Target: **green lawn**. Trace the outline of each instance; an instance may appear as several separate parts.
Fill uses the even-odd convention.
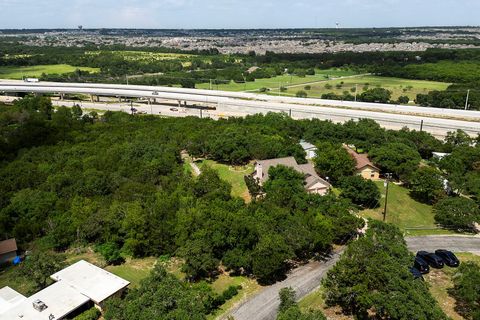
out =
[[[8,66],[0,67],[0,78],[5,79],[22,79],[22,77],[40,77],[43,73],[48,74],[60,74],[73,72],[78,69],[85,71],[94,72],[98,72],[101,70],[97,68],[81,67],[77,67],[65,64],[59,64],[55,65],[47,65],[25,66],[24,67]]]
[[[441,82],[418,80],[413,80],[397,78],[385,77],[367,75],[357,77],[338,80],[332,80],[311,85],[311,90],[306,91],[309,97],[321,97],[322,94],[333,92],[337,94],[342,94],[345,90],[354,95],[350,90],[357,85],[358,94],[362,93],[365,86],[368,84],[368,88],[371,89],[379,86],[392,91],[392,99],[396,99],[400,96],[406,95],[413,101],[418,93],[425,94],[434,90],[445,90],[451,84]],[[300,90],[304,90],[304,87],[292,87],[282,94],[293,96]],[[331,89],[324,88],[327,83],[331,85]],[[336,85],[341,83],[342,81],[343,83],[341,88],[337,88]],[[277,89],[271,91],[271,94],[278,93]]]
[[[4,270],[0,271],[0,289],[6,286],[8,286],[20,293],[27,296],[33,293],[34,284],[31,280],[24,276],[19,273],[19,266],[11,266]]]
[[[215,313],[208,316],[207,319],[212,319],[219,318],[228,311],[234,306],[241,301],[254,294],[261,288],[259,284],[254,280],[246,277],[241,276],[237,276],[233,277],[225,274],[221,274],[211,285],[211,286],[216,293],[220,294],[231,285],[241,285],[242,288],[237,295],[228,301],[219,308]]]
[[[323,298],[324,288],[320,287],[319,289],[309,294],[299,301],[299,305],[300,309],[304,311],[313,310],[319,310],[323,312],[328,319],[333,320],[349,320],[354,319],[354,317],[345,315],[341,312],[341,308],[337,307],[330,307],[332,308],[327,307]]]
[[[149,276],[151,271],[154,267],[156,262],[156,258],[152,257],[146,257],[148,258],[136,259],[128,259],[124,264],[116,266],[109,266],[104,269],[130,282],[130,287],[134,288],[139,286],[141,281]]]
[[[304,77],[285,75],[264,79],[256,79],[254,82],[240,83],[231,82],[226,84],[213,85],[213,89],[227,91],[255,91],[264,88],[269,88],[278,92],[278,88],[282,86],[288,87],[286,86],[296,85],[328,80],[329,77],[334,78],[346,76],[351,76],[356,74],[355,71],[342,69],[330,69],[326,70],[316,70],[316,75],[308,75]],[[204,89],[210,89],[210,84],[208,83],[197,84],[195,88]],[[295,89],[298,90],[303,90],[303,85]]]
[[[250,174],[255,170],[252,164],[244,166],[230,166],[218,163],[214,161],[210,160],[206,160],[198,163],[200,170],[206,165],[217,171],[221,179],[229,183],[232,187],[232,196],[236,197],[240,197],[247,201],[250,201],[250,196],[247,187],[245,183],[244,176]]]
[[[432,206],[418,202],[411,198],[409,194],[409,190],[390,182],[389,190],[389,194],[387,212],[387,217],[386,221],[396,225],[405,231],[406,235],[448,234],[452,232],[446,230],[438,229],[434,221],[434,215],[432,211]],[[375,181],[380,189],[382,194],[381,204],[379,208],[364,210],[360,214],[364,217],[380,220],[383,220],[383,211],[385,200],[385,189],[383,181]]]

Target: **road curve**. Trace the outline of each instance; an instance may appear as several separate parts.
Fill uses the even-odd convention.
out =
[[[222,317],[223,320],[229,316],[233,316],[235,320],[268,320],[275,319],[280,302],[279,296],[279,292],[282,288],[289,287],[294,288],[298,300],[317,289],[321,280],[326,274],[329,269],[333,267],[340,257],[340,253],[335,253],[324,262],[314,261],[295,269],[289,274],[286,279],[273,285],[264,288],[257,294],[242,304],[238,306]]]
[[[292,287],[296,292],[298,301],[299,300],[317,289],[321,280],[340,258],[341,253],[336,253],[329,259],[323,262],[315,261],[300,267],[294,270],[288,275],[286,280],[264,288],[260,292],[243,303],[237,306],[220,319],[225,319],[229,316],[233,316],[235,320],[271,320],[276,318],[278,308],[280,303],[278,294],[280,290],[285,287]],[[420,250],[433,251],[437,249],[447,249],[456,252],[470,252],[476,254],[480,254],[480,236],[462,236],[437,235],[433,236],[409,237],[406,238],[407,245],[410,251],[415,252]]]

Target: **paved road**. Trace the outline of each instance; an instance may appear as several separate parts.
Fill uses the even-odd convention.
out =
[[[292,287],[297,293],[297,298],[300,299],[317,289],[321,280],[326,274],[329,269],[333,267],[341,255],[335,254],[331,259],[324,262],[312,262],[306,265],[293,270],[288,276],[286,280],[264,288],[259,293],[235,308],[224,317],[231,315],[237,320],[268,320],[275,319],[279,304],[278,294],[281,288],[288,287]],[[433,251],[437,249],[448,249],[455,252],[468,252],[480,254],[480,236],[423,236],[421,237],[410,237],[406,238],[408,248],[413,252],[421,250]]]
[[[234,309],[224,317],[233,316],[235,320],[266,320],[275,319],[280,302],[278,294],[281,288],[291,287],[296,291],[298,300],[317,289],[321,280],[326,274],[329,269],[335,265],[341,255],[337,253],[332,255],[329,259],[324,262],[314,261],[293,270],[288,276],[286,280],[277,283],[271,286],[265,287],[256,295]]]
[[[204,104],[215,105],[219,112],[242,116],[250,114],[273,112],[284,112],[297,119],[316,118],[338,122],[367,118],[375,120],[381,125],[390,129],[398,129],[405,127],[419,130],[422,120],[424,130],[440,137],[445,136],[448,131],[461,129],[473,135],[480,133],[480,112],[470,111],[385,105],[313,99],[304,99],[285,97],[279,97],[246,93],[160,87],[114,85],[104,84],[86,84],[52,83],[45,82],[35,83],[29,83],[6,81],[0,81],[0,92],[7,92],[70,93],[89,94],[99,96],[109,96],[132,97],[166,100],[186,101]],[[447,119],[443,117],[454,117],[455,119]]]
[[[194,95],[213,98],[217,97],[241,99],[246,99],[269,102],[278,102],[290,104],[325,106],[370,110],[389,112],[403,112],[415,114],[422,114],[435,115],[445,117],[452,117],[480,119],[480,111],[449,109],[386,104],[332,100],[319,99],[315,98],[300,98],[284,96],[275,96],[262,94],[243,92],[236,92],[213,90],[183,88],[154,86],[145,86],[110,84],[72,83],[43,82],[35,83],[27,83],[17,80],[0,80],[0,88],[17,87],[21,86],[31,88],[40,87],[98,89],[108,89],[132,91],[144,91],[144,97],[153,97],[151,92],[156,91],[160,94],[169,93]]]
[[[415,252],[422,250],[430,251],[434,251],[437,249],[446,249],[455,252],[468,252],[480,254],[480,237],[478,236],[472,237],[474,236],[423,236],[419,237],[407,237],[406,239],[408,247],[410,251]]]

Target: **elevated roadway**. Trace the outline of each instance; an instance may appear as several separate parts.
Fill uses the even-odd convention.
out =
[[[422,129],[440,137],[445,136],[448,131],[461,129],[472,135],[480,134],[480,112],[475,111],[388,105],[383,104],[286,97],[255,94],[251,93],[164,87],[138,86],[110,84],[56,83],[49,82],[29,83],[21,81],[8,81],[0,80],[0,92],[7,93],[19,92],[57,94],[62,96],[70,94],[82,94],[94,97],[122,97],[147,99],[151,103],[164,100],[194,103],[215,106],[218,112],[238,116],[261,113],[274,112],[284,112],[297,119],[316,118],[338,122],[367,118],[375,120],[386,128],[395,129],[406,127],[417,130]]]

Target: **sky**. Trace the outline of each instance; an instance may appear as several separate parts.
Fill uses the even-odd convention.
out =
[[[480,0],[296,0],[145,0],[0,0],[0,29],[15,28],[76,28],[78,24],[88,28],[170,28],[181,29],[204,28],[214,29],[223,28],[277,28],[334,27],[337,22],[343,27],[392,27],[415,26],[475,26],[480,25]]]

